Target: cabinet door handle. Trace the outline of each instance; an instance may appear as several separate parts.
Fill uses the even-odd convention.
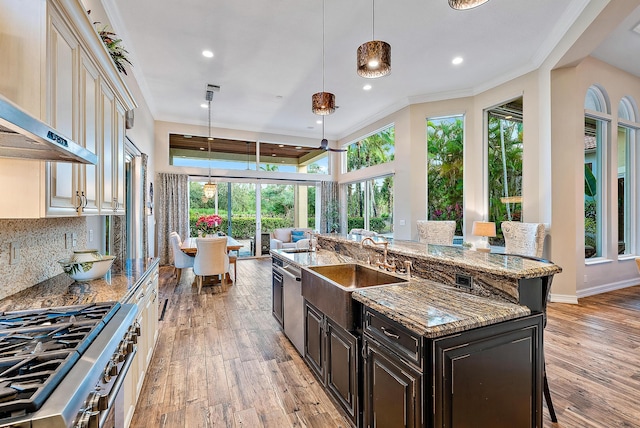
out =
[[[395,339],[399,339],[400,337],[399,335],[392,333],[388,331],[383,327],[381,327],[382,332],[388,337],[394,338]]]
[[[84,192],[84,190],[81,194],[81,197],[84,202],[82,206],[84,212],[84,207],[85,209],[88,203],[88,199]]]
[[[75,205],[75,210],[78,214],[81,211],[83,203],[82,197],[78,191],[76,191],[76,197],[78,201],[78,205],[76,207]]]

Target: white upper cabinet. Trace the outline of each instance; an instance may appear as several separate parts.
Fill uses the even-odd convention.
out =
[[[81,3],[77,0],[33,0],[26,3],[22,0],[0,0],[0,68],[0,93],[33,115],[47,122],[62,133],[98,156],[98,165],[6,159],[0,159],[0,197],[4,202],[0,208],[0,218],[27,218],[67,216],[125,214],[124,156],[125,112],[136,107],[135,101],[118,72]],[[10,183],[22,183],[24,191],[15,189]]]

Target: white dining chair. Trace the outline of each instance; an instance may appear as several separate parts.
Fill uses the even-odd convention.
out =
[[[181,239],[177,232],[171,232],[170,237],[170,242],[173,254],[174,277],[177,277],[177,283],[179,284],[181,278],[182,270],[186,268],[192,268],[194,265],[194,257],[188,255],[184,253],[181,249]]]
[[[197,277],[198,291],[199,295],[201,291],[204,277],[209,276],[220,275],[223,291],[226,287],[226,275],[229,271],[230,264],[229,257],[227,253],[227,237],[214,237],[212,238],[196,238],[196,244],[197,252],[195,258],[193,269],[194,273]]]

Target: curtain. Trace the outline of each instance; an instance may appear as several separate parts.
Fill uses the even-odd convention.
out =
[[[338,190],[338,185],[336,181],[326,182],[322,181],[321,184],[321,204],[320,233],[338,232],[340,228]]]
[[[157,223],[156,227],[157,235],[157,253],[160,260],[160,264],[170,264],[172,260],[169,240],[169,236],[172,231],[176,231],[184,241],[188,236],[189,226],[189,183],[187,175],[180,174],[158,173],[156,182],[157,188],[154,198],[157,200],[156,217]]]

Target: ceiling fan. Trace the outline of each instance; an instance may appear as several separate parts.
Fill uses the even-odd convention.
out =
[[[319,149],[326,151],[339,152],[345,152],[348,150],[346,149],[336,149],[329,147],[328,142],[329,141],[325,138],[324,125],[324,119],[322,122],[322,138],[321,143]]]

